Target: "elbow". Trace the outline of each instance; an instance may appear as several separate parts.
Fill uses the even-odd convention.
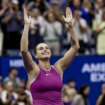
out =
[[[23,46],[20,46],[20,51],[21,53],[25,53],[28,52],[28,49]]]
[[[20,50],[20,52],[22,56],[27,55],[28,51],[22,50]]]
[[[26,49],[20,49],[20,52],[23,53],[27,53],[29,51]]]
[[[80,48],[80,46],[79,41],[75,46],[77,50],[77,52]]]
[[[80,47],[81,46],[78,46],[75,48],[77,52],[79,51]]]
[[[77,52],[80,48],[80,45],[77,46]]]

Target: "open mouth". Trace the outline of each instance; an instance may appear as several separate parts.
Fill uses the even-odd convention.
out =
[[[42,55],[49,55],[49,53],[47,52],[43,52]]]

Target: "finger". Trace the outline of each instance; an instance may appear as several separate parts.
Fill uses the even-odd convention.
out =
[[[67,16],[72,17],[72,12],[70,8],[68,6],[66,9],[66,16],[69,17]]]
[[[62,15],[63,20],[65,21],[66,19],[64,15]]]
[[[24,9],[24,16],[27,16],[27,12],[25,8]]]

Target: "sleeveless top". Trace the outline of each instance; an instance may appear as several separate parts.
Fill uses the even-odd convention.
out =
[[[61,99],[61,92],[63,85],[62,81],[60,76],[56,70],[53,66],[51,66],[50,71],[45,71],[44,69],[40,68],[40,71],[37,77],[32,83],[30,86],[30,90],[32,95],[33,101],[33,105],[63,105],[63,103]]]

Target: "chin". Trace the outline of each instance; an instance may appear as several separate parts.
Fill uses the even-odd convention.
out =
[[[43,56],[42,59],[50,59],[50,56]]]

